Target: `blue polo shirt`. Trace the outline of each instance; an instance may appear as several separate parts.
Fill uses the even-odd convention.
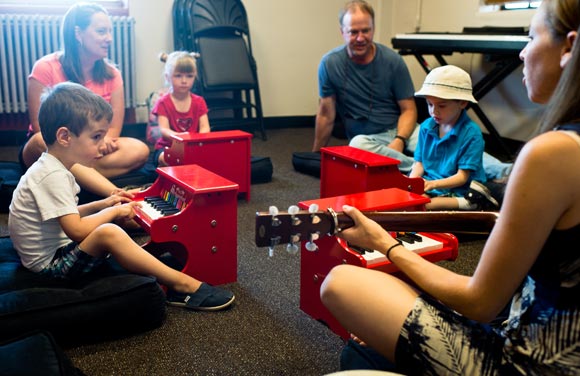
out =
[[[435,195],[441,195],[452,194],[460,197],[467,193],[471,180],[475,180],[484,183],[486,179],[482,163],[482,157],[484,150],[484,140],[479,126],[469,118],[464,109],[454,127],[443,137],[439,138],[439,125],[431,118],[426,119],[420,126],[418,141],[414,156],[415,161],[422,162],[424,169],[423,178],[427,180],[436,180],[446,178],[456,174],[459,169],[470,170],[471,172],[469,181],[463,186],[451,189],[435,190],[428,192]]]

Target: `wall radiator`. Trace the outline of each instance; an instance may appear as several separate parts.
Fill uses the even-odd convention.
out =
[[[7,113],[23,113],[27,111],[27,81],[33,65],[36,60],[45,55],[60,49],[60,26],[63,16],[35,15],[0,15],[0,114]],[[113,27],[113,40],[110,50],[109,57],[117,66],[123,75],[125,94],[125,104],[127,108],[137,108],[137,100],[135,66],[135,19],[130,17],[111,16]]]

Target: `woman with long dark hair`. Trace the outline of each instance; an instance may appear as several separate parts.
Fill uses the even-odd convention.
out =
[[[47,148],[39,131],[38,116],[41,95],[44,89],[65,81],[71,81],[81,84],[104,98],[112,107],[114,113],[110,129],[106,136],[104,146],[100,149],[102,156],[95,164],[96,171],[79,165],[73,167],[72,171],[80,185],[96,194],[109,195],[116,187],[106,179],[118,176],[140,167],[147,161],[149,150],[146,144],[134,138],[120,137],[123,124],[125,110],[123,81],[119,71],[107,58],[112,38],[112,25],[107,11],[100,5],[93,3],[77,3],[68,10],[63,19],[61,29],[63,50],[44,56],[36,62],[29,77],[28,92],[28,101],[30,121],[30,138],[22,149],[21,162],[27,169]]]
[[[358,339],[396,364],[397,370],[409,374],[431,375],[454,374],[494,375],[498,374],[563,375],[580,375],[580,254],[578,247],[580,237],[580,46],[578,39],[580,20],[580,0],[545,0],[533,18],[530,29],[530,40],[520,55],[524,63],[524,83],[531,101],[549,104],[541,126],[543,133],[527,143],[519,154],[508,182],[504,201],[498,220],[485,245],[478,265],[472,276],[459,275],[427,261],[400,245],[380,226],[353,208],[345,207],[344,211],[355,220],[355,226],[342,232],[341,237],[357,245],[384,253],[414,284],[410,284],[385,273],[344,265],[334,268],[323,283],[321,294],[323,302],[340,322]],[[508,318],[500,328],[489,324],[508,304],[510,309]]]

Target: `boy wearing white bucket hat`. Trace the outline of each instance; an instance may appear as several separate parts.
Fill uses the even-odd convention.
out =
[[[465,110],[469,102],[478,103],[472,94],[472,84],[469,74],[460,68],[452,65],[446,65],[432,70],[427,76],[422,87],[415,95],[426,99],[428,106],[430,117],[421,124],[410,177],[422,177],[425,181],[425,195],[431,198],[431,202],[425,206],[430,210],[454,210],[497,209],[497,203],[483,184],[486,178],[482,163],[484,148],[484,140],[479,126],[469,118]]]

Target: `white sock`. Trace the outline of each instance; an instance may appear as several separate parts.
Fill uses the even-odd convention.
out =
[[[458,209],[461,210],[472,210],[476,208],[477,206],[477,204],[472,203],[464,197],[457,197],[458,205]]]

